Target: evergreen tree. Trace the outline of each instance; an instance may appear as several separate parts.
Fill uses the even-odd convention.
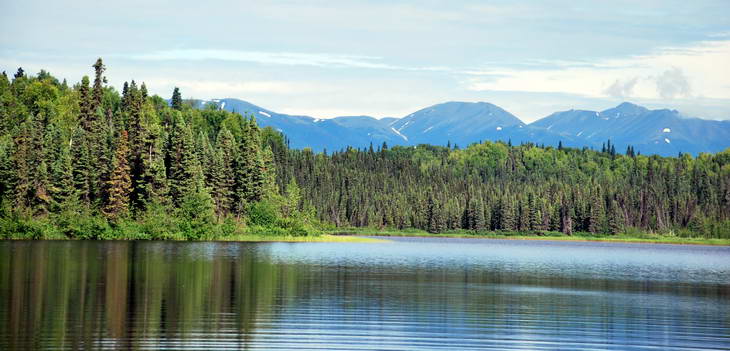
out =
[[[182,108],[182,97],[178,87],[175,87],[172,95],[171,102],[171,107],[176,110],[181,110]]]
[[[98,58],[93,67],[95,71],[95,78],[93,88],[93,96],[91,104],[91,110],[94,114],[98,108],[102,106],[103,92],[103,83],[106,83],[106,78],[102,76],[106,68],[103,63],[101,58]]]
[[[300,188],[293,177],[287,185],[285,190],[286,194],[284,204],[282,207],[282,212],[285,217],[293,216],[299,212],[299,206],[301,198]]]
[[[593,201],[590,208],[590,214],[588,220],[588,231],[592,233],[597,233],[602,232],[602,229],[604,221],[604,216],[603,207],[601,204],[600,194],[599,196],[597,193],[593,195]]]
[[[196,181],[197,173],[201,173],[199,179],[203,181],[202,172],[196,156],[194,153],[194,144],[191,129],[187,126],[182,117],[178,117],[173,125],[170,137],[168,156],[168,171],[167,175],[170,193],[171,198],[174,204],[179,206],[182,202],[185,195],[197,186]]]
[[[55,204],[61,209],[65,209],[72,206],[72,205],[76,200],[76,190],[74,185],[73,170],[73,164],[71,150],[65,143],[61,148],[59,157],[53,164],[51,173],[53,185],[51,194]]]
[[[513,204],[510,199],[503,199],[501,204],[499,216],[500,222],[499,229],[507,231],[513,231],[517,230],[517,222],[515,216],[515,209]]]
[[[264,169],[263,160],[261,156],[260,147],[259,131],[254,119],[246,122],[244,136],[240,144],[240,149],[235,166],[236,185],[235,196],[236,204],[235,209],[240,214],[244,212],[247,204],[258,201],[262,198],[263,194],[264,174]]]
[[[89,93],[89,80],[88,76],[84,76],[79,87],[79,108],[80,112],[79,119],[85,131],[91,132],[91,127],[94,116],[93,110],[92,99]]]
[[[24,71],[22,67],[19,67],[17,71],[14,76],[14,79],[18,79],[26,77]]]
[[[129,152],[128,137],[128,133],[123,130],[120,134],[113,160],[113,172],[107,185],[108,193],[108,199],[103,212],[110,218],[115,219],[125,214],[129,209],[129,198],[132,188],[130,173],[130,167],[128,163]]]
[[[88,142],[84,130],[80,128],[76,128],[70,141],[72,158],[73,179],[77,194],[81,202],[88,206],[91,201],[91,186],[90,182],[91,174],[91,156],[89,152]]]

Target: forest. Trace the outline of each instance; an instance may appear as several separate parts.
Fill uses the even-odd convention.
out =
[[[240,234],[260,233],[302,236],[314,233],[312,217],[298,211],[299,192],[295,183],[283,185],[283,197],[276,181],[275,166],[270,145],[283,145],[283,136],[270,130],[260,130],[254,119],[212,108],[203,110],[195,109],[183,101],[181,93],[176,88],[169,103],[159,96],[149,96],[145,83],[125,82],[121,94],[106,84],[104,63],[99,58],[94,65],[93,83],[86,75],[77,85],[69,86],[65,80],[61,82],[45,71],[29,77],[20,67],[11,80],[4,71],[0,79],[0,230],[4,238],[156,239],[211,239]]]
[[[156,239],[208,240],[251,234],[306,236],[353,227],[401,230],[420,229],[435,233],[454,231],[576,235],[580,233],[620,234],[649,232],[687,237],[730,238],[730,149],[719,153],[668,157],[638,155],[629,147],[622,155],[608,140],[602,150],[582,149],[488,141],[461,148],[449,146],[390,147],[382,145],[320,153],[289,148],[285,136],[269,128],[259,129],[254,118],[222,110],[213,104],[197,110],[176,87],[170,100],[148,95],[145,83],[127,82],[120,93],[106,83],[102,59],[95,62],[93,82],[88,76],[72,86],[43,70],[33,77],[19,69],[11,79],[4,71],[0,79],[0,236],[7,238]]]

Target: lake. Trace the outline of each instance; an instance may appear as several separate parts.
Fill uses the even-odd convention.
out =
[[[392,243],[280,243],[36,241],[0,242],[0,350],[33,349],[122,349],[379,350],[510,350],[655,350],[730,349],[730,247],[572,242],[419,238],[391,238]]]

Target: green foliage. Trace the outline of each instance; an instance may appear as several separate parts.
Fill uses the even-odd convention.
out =
[[[499,142],[475,143],[463,149],[426,145],[388,148],[348,149],[328,154],[315,154],[310,150],[291,150],[285,137],[271,128],[260,129],[253,117],[228,112],[211,105],[202,111],[184,103],[176,87],[170,107],[158,96],[148,97],[145,84],[126,83],[120,94],[105,83],[102,59],[95,63],[93,87],[87,76],[71,89],[44,71],[33,77],[19,69],[12,81],[0,75],[0,199],[4,205],[0,217],[0,232],[7,238],[151,239],[202,240],[247,234],[299,236],[317,234],[321,228],[352,227],[415,229],[439,233],[464,230],[474,233],[500,231],[504,233],[558,231],[568,235],[624,235],[633,231],[683,237],[726,238],[730,236],[730,149],[713,155],[666,157],[636,155],[630,147],[623,156],[608,142],[603,153],[587,149],[541,147],[531,144],[515,146]],[[118,146],[128,130],[128,151]]]
[[[181,110],[182,108],[182,97],[178,87],[175,87],[172,95],[171,102],[171,107],[176,110]]]
[[[278,215],[278,210],[274,204],[268,201],[260,201],[251,204],[248,206],[247,213],[249,219],[249,223],[253,225],[265,227],[273,227],[277,223]]]
[[[99,58],[94,65],[93,87],[87,76],[71,90],[44,70],[35,78],[19,70],[11,83],[5,75],[0,78],[0,199],[5,205],[0,217],[0,229],[7,238],[135,239],[203,240],[240,235],[254,231],[246,223],[256,223],[251,227],[265,226],[270,232],[285,235],[304,235],[313,233],[311,206],[305,216],[287,206],[285,215],[280,194],[276,159],[286,152],[282,135],[269,129],[264,130],[264,141],[255,120],[212,107],[200,111],[184,104],[179,89],[175,88],[171,106],[158,96],[149,97],[144,82],[138,89],[136,81],[125,82],[121,95],[106,84],[104,63]]]

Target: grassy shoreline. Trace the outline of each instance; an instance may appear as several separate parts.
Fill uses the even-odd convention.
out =
[[[697,245],[730,246],[730,239],[697,238],[672,236],[652,233],[605,235],[586,233],[577,233],[570,237],[558,232],[546,232],[542,234],[518,232],[487,232],[477,233],[469,231],[454,231],[436,234],[421,230],[409,229],[402,230],[392,229],[350,228],[330,231],[327,233],[334,236],[371,236],[394,237],[427,237],[450,238],[494,239],[517,240],[540,240],[563,241],[583,241],[629,243],[673,244],[686,245]]]

